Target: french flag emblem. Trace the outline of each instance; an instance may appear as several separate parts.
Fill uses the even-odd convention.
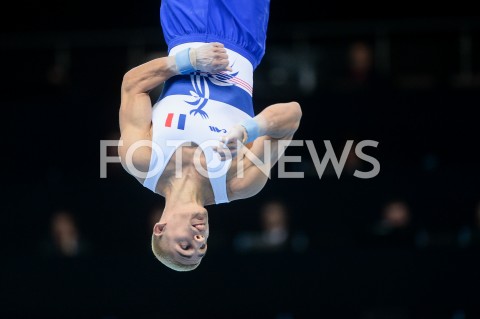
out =
[[[185,129],[186,115],[187,114],[180,114],[168,113],[165,123],[165,127],[172,127],[172,125],[177,127],[177,129],[183,130]]]

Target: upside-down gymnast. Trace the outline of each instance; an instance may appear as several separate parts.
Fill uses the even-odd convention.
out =
[[[268,173],[285,149],[279,146],[279,140],[290,141],[298,128],[302,113],[298,102],[272,104],[255,116],[252,100],[253,72],[264,56],[270,0],[163,0],[160,9],[161,23],[165,40],[168,46],[168,56],[155,59],[130,70],[124,76],[121,93],[119,154],[124,168],[150,190],[165,197],[165,208],[159,221],[154,225],[151,244],[154,255],[165,265],[177,271],[187,271],[197,268],[206,252],[209,229],[206,205],[226,203],[256,195],[267,183]],[[152,106],[149,92],[164,82],[164,86],[159,100]],[[248,151],[261,161],[254,164]],[[238,160],[242,160],[241,174]],[[264,160],[270,155],[271,162]]]

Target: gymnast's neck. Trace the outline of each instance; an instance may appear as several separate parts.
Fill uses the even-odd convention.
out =
[[[165,209],[171,210],[175,210],[180,207],[184,207],[186,205],[196,204],[202,206],[214,204],[213,192],[209,180],[201,175],[194,167],[187,165],[188,166],[183,168],[181,177],[176,177],[175,174],[169,174],[168,178],[160,186],[159,193],[165,197]]]

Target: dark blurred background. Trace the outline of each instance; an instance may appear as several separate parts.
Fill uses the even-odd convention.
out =
[[[339,179],[330,164],[320,180],[306,147],[291,147],[286,155],[302,155],[302,162],[287,165],[288,170],[305,172],[305,179],[278,179],[274,167],[272,179],[257,197],[221,206],[209,207],[211,232],[208,255],[195,272],[175,273],[162,266],[150,252],[151,225],[162,209],[163,199],[147,191],[117,164],[108,164],[108,179],[100,179],[100,140],[118,138],[118,113],[122,75],[131,67],[167,53],[159,22],[159,1],[103,2],[76,1],[16,2],[3,5],[0,31],[3,149],[1,288],[0,318],[264,318],[281,319],[304,318],[440,318],[451,319],[480,318],[479,294],[480,274],[480,156],[478,139],[480,95],[480,17],[472,6],[457,1],[448,5],[399,2],[370,6],[366,3],[328,2],[282,1],[272,1],[266,56],[255,74],[255,112],[272,103],[295,100],[301,103],[304,115],[296,139],[313,140],[320,158],[325,154],[324,140],[330,140],[339,156],[347,140],[378,140],[379,146],[364,151],[379,160],[382,169],[376,178],[363,180],[353,177],[354,169],[369,170],[370,166],[351,153]]]

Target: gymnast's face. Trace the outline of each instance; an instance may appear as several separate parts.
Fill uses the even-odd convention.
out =
[[[206,252],[207,248],[207,241],[209,233],[208,216],[206,209],[200,206],[192,205],[174,213],[168,215],[161,230],[162,242],[164,249],[168,251],[171,257],[183,264],[194,264],[199,263]]]

